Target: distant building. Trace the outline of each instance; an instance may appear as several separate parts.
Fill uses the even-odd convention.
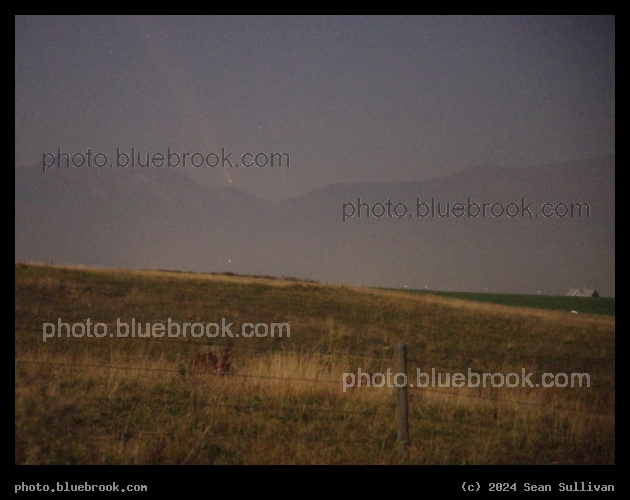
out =
[[[588,297],[598,297],[600,296],[596,289],[588,289],[584,288],[582,289],[571,289],[567,292],[567,296]]]

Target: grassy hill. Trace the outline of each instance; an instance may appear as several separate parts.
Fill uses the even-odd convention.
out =
[[[393,347],[399,342],[407,343],[409,383],[417,386],[417,373],[456,373],[500,374],[513,382],[516,374],[530,373],[534,387],[482,386],[408,388],[411,443],[408,462],[417,464],[615,464],[615,317],[511,306],[432,295],[245,277],[166,272],[68,268],[15,264],[15,460],[16,464],[397,464],[394,387],[343,387],[344,373],[393,373]],[[553,373],[561,386],[574,373],[589,373],[591,387],[541,387],[543,373]],[[139,323],[161,336],[133,337],[128,329]],[[271,335],[273,323],[286,325],[282,335]],[[157,326],[170,324],[172,336]],[[180,325],[179,337],[172,325]],[[181,331],[188,322],[186,338]]]

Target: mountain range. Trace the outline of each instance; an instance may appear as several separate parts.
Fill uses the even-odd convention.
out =
[[[425,181],[334,184],[279,202],[264,201],[233,187],[213,188],[202,186],[177,169],[56,168],[43,173],[41,165],[15,168],[15,261],[34,261],[104,267],[162,269],[301,277],[329,283],[390,287],[479,292],[564,294],[568,289],[579,287],[596,288],[602,296],[615,296],[615,156],[588,160],[517,168],[483,165],[472,167],[448,176]],[[582,217],[563,215],[572,203],[582,203]],[[555,216],[543,217],[541,205],[548,202],[547,214],[558,208]],[[486,203],[486,214],[472,215]]]

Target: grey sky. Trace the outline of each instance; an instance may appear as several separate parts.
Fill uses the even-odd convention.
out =
[[[615,153],[615,16],[503,17],[95,17],[16,16],[15,125],[15,165],[41,164],[43,152],[84,152],[89,148],[113,156],[117,148],[150,153],[172,151],[208,154],[226,149],[236,157],[246,152],[289,153],[290,168],[189,168],[186,172],[204,184],[224,186],[230,178],[236,187],[265,199],[279,200],[337,182],[420,180],[440,176],[480,163],[517,166],[566,161]]]

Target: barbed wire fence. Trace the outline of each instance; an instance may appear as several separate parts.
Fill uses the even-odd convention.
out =
[[[336,439],[319,439],[318,442],[327,445],[333,445],[341,443],[362,444],[395,447],[402,463],[406,461],[411,443],[409,428],[409,401],[432,393],[456,397],[473,398],[497,404],[505,403],[538,407],[542,407],[549,411],[593,414],[602,417],[614,417],[614,413],[594,411],[586,409],[557,406],[550,407],[546,404],[494,397],[486,395],[444,390],[439,387],[408,387],[408,383],[400,384],[395,383],[395,406],[396,440],[386,436],[379,439],[346,440]],[[231,404],[223,402],[181,401],[165,399],[138,397],[129,398],[119,397],[114,398],[89,396],[90,400],[104,400],[122,403],[143,403],[162,406],[171,405],[202,407],[228,408],[238,411],[267,411],[354,415],[368,417],[377,414],[376,410],[355,410],[339,408],[311,408],[301,405],[268,406],[264,405]],[[16,348],[16,374],[18,366],[41,365],[81,369],[126,370],[136,371],[150,374],[159,372],[182,375],[182,367],[170,369],[106,364],[53,362],[19,359]],[[185,374],[207,377],[228,377],[244,379],[322,384],[342,386],[344,381],[315,378],[293,377],[231,373],[224,374],[203,371],[185,370]],[[278,354],[287,354],[292,353],[337,357],[341,354],[307,349],[294,350],[274,347],[232,345],[231,348]],[[408,345],[404,344],[397,344],[394,349],[395,373],[408,375],[407,364]],[[207,342],[189,341],[151,337],[150,341],[175,343],[190,347],[227,346]],[[455,424],[497,429],[496,423],[480,420],[465,419],[454,422]],[[117,432],[104,436],[83,435],[78,437],[85,439],[125,439],[126,432],[124,428]],[[438,417],[426,415],[414,415],[414,425],[419,421],[441,421]],[[347,354],[342,355],[348,358],[376,359],[374,354]],[[230,436],[207,434],[207,428],[202,439],[225,439]],[[532,432],[532,429],[516,429],[512,426],[503,426],[506,432]],[[553,435],[553,433],[534,429],[536,433]],[[152,431],[134,431],[138,434],[152,434]],[[41,330],[20,327],[20,331]],[[370,386],[370,374],[364,372],[367,376],[367,385]],[[385,356],[379,356],[380,361]]]

